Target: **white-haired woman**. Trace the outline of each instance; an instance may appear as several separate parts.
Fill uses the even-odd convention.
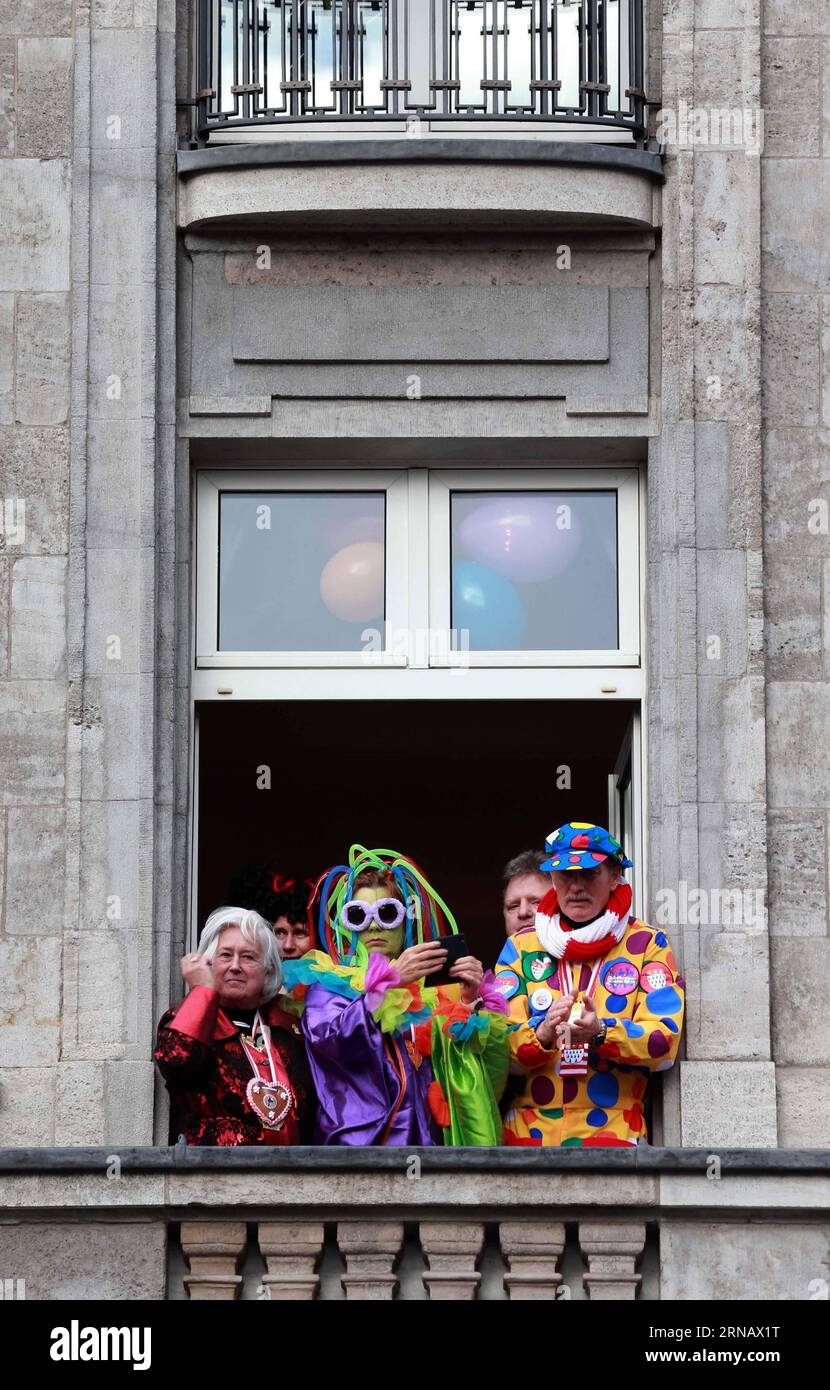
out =
[[[268,922],[253,910],[228,907],[215,910],[209,917],[196,952],[183,956],[180,969],[189,991],[181,1006],[164,1014],[158,1029],[155,1059],[171,1097],[171,1131],[193,1145],[282,1145],[309,1142],[313,1126],[312,1090],[305,1050],[297,1021],[282,1010],[276,999],[282,982],[282,966],[276,939]]]

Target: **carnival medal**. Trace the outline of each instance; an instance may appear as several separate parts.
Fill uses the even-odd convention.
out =
[[[254,1074],[246,1086],[246,1097],[251,1108],[264,1128],[271,1130],[280,1130],[296,1102],[291,1086],[277,1078],[275,1062],[270,1043],[270,1033],[257,1010],[250,1036],[261,1038],[271,1075],[270,1081],[262,1079],[256,1060],[251,1057],[248,1046],[249,1039],[243,1035],[239,1036],[241,1044]]]
[[[279,1082],[267,1082],[253,1077],[247,1084],[246,1096],[251,1107],[264,1127],[273,1130],[280,1130],[292,1108],[294,1098],[290,1089]]]
[[[586,1002],[592,998],[595,987],[601,960],[594,965],[584,999],[575,999],[566,1022],[561,1031],[560,1042],[562,1053],[558,1069],[561,1077],[573,1076],[580,1077],[587,1075],[589,1050],[587,1043],[583,1044],[571,1044],[570,1039],[570,1027],[580,1019],[585,1010]],[[574,986],[570,966],[563,960],[560,964],[565,992],[569,993],[573,992]]]

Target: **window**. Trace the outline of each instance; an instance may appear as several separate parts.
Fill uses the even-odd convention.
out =
[[[207,669],[372,668],[379,665],[424,670],[451,667],[639,667],[639,503],[637,470],[411,470],[396,473],[339,471],[202,472],[198,479],[196,666]]]
[[[359,664],[368,651],[385,653],[384,633],[405,624],[407,527],[406,475],[304,474],[225,474],[199,474],[197,569],[199,590],[196,664],[211,667]]]
[[[638,477],[635,470],[566,472],[551,470],[506,474],[500,470],[495,477],[486,473],[435,473],[431,475],[430,516],[431,615],[434,626],[450,633],[448,661],[480,665],[638,665],[639,657]]]

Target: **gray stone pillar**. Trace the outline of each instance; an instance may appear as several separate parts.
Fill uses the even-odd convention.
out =
[[[46,4],[0,4],[0,469],[4,540],[0,550],[0,712],[9,731],[0,794],[0,839],[7,850],[0,913],[0,974],[21,981],[15,1021],[3,1060],[4,1140],[12,1144],[148,1144],[153,1141],[153,1031],[157,1015],[166,1004],[173,899],[171,863],[175,842],[170,775],[173,748],[188,722],[175,717],[173,588],[176,548],[173,479],[175,368],[175,4],[170,0],[142,4],[51,0]],[[5,536],[8,499],[14,534]]]
[[[565,1229],[563,1223],[545,1222],[504,1222],[499,1225],[500,1244],[509,1270],[503,1278],[510,1300],[555,1300],[563,1278],[557,1268],[565,1247]]]
[[[377,1301],[394,1299],[399,1282],[393,1272],[403,1244],[403,1224],[398,1222],[347,1221],[338,1223],[337,1232],[338,1245],[346,1263],[346,1272],[341,1278],[347,1300]]]
[[[596,1301],[608,1301],[635,1300],[642,1277],[634,1270],[645,1245],[645,1226],[641,1224],[620,1225],[604,1223],[579,1223],[580,1247],[587,1262],[588,1270],[582,1277],[590,1299]]]
[[[245,1222],[194,1221],[181,1223],[181,1245],[190,1270],[189,1275],[184,1276],[184,1285],[192,1301],[225,1301],[237,1299],[241,1289],[242,1277],[237,1272],[246,1247],[247,1233]]]
[[[484,1229],[483,1224],[435,1221],[420,1223],[421,1247],[430,1267],[423,1277],[431,1301],[470,1301],[474,1299],[482,1277],[476,1268],[481,1255],[484,1241]]]
[[[828,74],[830,70],[830,9],[824,0],[807,0],[795,7],[782,0],[767,0],[763,7],[764,33],[762,89],[766,118],[762,173],[762,244],[765,528],[764,532],[765,628],[767,655],[767,746],[773,1054],[776,1064],[780,1145],[788,1147],[830,1147],[830,1022],[825,985],[830,977],[827,852],[830,763],[827,753],[830,714],[830,312],[830,139],[828,135]],[[803,1030],[791,1025],[798,1010],[810,1021]]]
[[[267,1267],[267,1273],[261,1281],[271,1300],[312,1300],[317,1296],[320,1281],[316,1270],[322,1254],[324,1242],[324,1227],[322,1222],[297,1222],[279,1221],[260,1224],[258,1230],[259,1246]]]
[[[649,920],[669,933],[688,987],[688,1020],[680,1081],[666,1093],[662,1141],[692,1145],[776,1144],[774,1067],[771,1060],[769,949],[765,906],[767,885],[767,803],[762,521],[760,163],[756,134],[760,97],[761,28],[757,0],[740,8],[681,0],[663,15],[661,137],[667,145],[660,280],[653,283],[662,305],[661,436],[649,459],[648,614],[649,646],[649,783],[646,800],[649,857]],[[722,110],[736,112],[736,122],[722,129]]]

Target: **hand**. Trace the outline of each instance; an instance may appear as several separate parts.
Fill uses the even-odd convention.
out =
[[[419,981],[422,977],[438,970],[443,966],[447,958],[447,950],[437,942],[425,942],[406,949],[397,960],[391,962],[400,975],[401,984],[409,984]]]
[[[202,954],[196,952],[187,954],[181,959],[180,966],[182,976],[189,988],[194,988],[202,984],[215,989],[212,965]]]
[[[544,1018],[536,1027],[536,1036],[541,1045],[547,1048],[551,1047],[560,1026],[566,1022],[574,1001],[574,995],[567,994],[554,1001],[549,1008]]]
[[[570,1041],[565,1045],[574,1045],[578,1046],[590,1041],[600,1030],[600,1023],[591,1000],[586,999],[581,1017],[569,1026]],[[564,1032],[567,1022],[567,1017],[561,1025],[559,1031],[564,1037]],[[561,1040],[558,1045],[562,1046]]]
[[[462,982],[461,998],[466,1004],[470,1004],[479,997],[480,987],[484,972],[482,963],[472,955],[459,958],[449,971],[450,976]]]

